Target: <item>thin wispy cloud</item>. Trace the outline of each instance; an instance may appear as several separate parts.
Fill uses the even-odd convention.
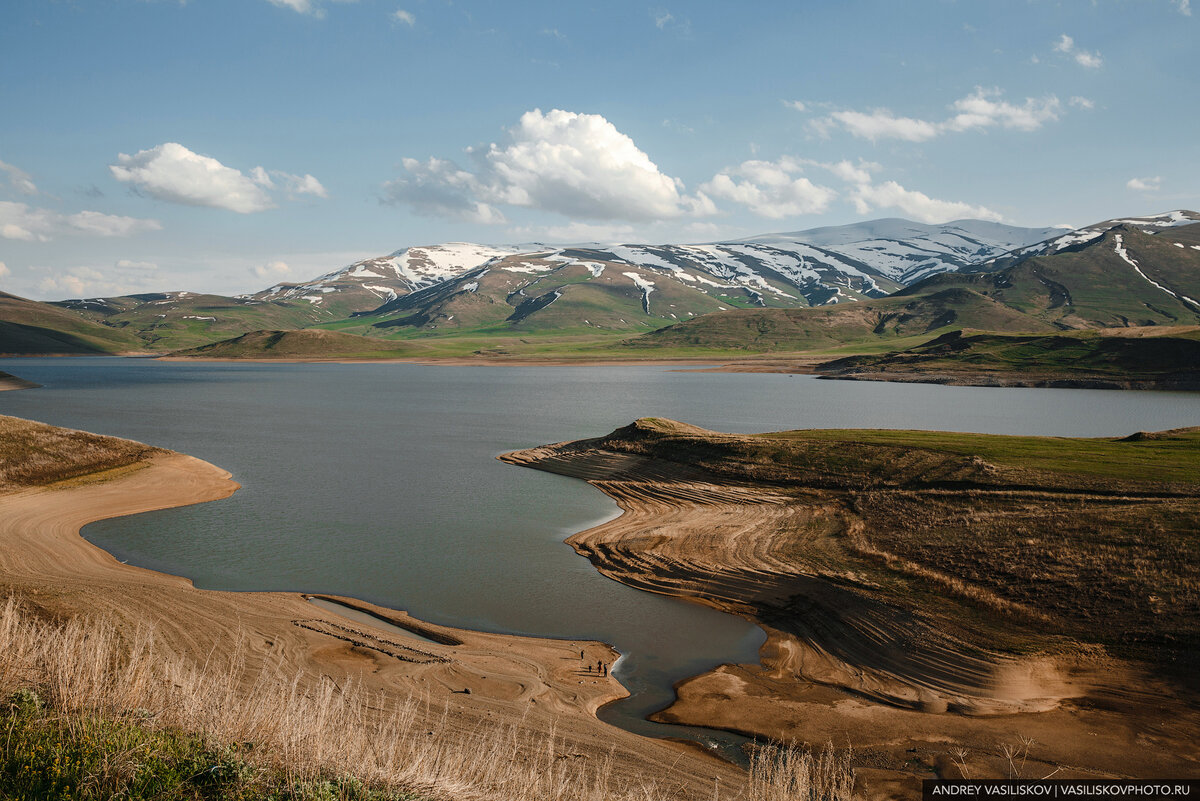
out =
[[[1185,16],[1191,16],[1192,14],[1190,4],[1190,0],[1173,0],[1174,5],[1175,5],[1180,13]]]
[[[271,4],[278,7],[288,9],[300,14],[311,16],[319,19],[324,18],[325,14],[324,8],[313,0],[266,0]],[[353,3],[358,0],[330,0],[330,2],[341,3]],[[180,5],[185,4],[186,0],[181,0]]]
[[[416,21],[414,15],[409,11],[402,9],[397,9],[392,13],[391,17],[394,22],[405,24],[411,27],[415,26]]]
[[[323,11],[310,0],[268,0],[271,4],[282,8],[286,8],[301,14],[319,16],[323,16]]]
[[[157,220],[114,215],[88,210],[67,214],[52,209],[35,207],[19,202],[0,201],[0,238],[31,242],[47,242],[65,235],[80,235],[102,237],[126,237],[150,231],[159,230],[163,227]]]
[[[7,184],[14,190],[23,195],[29,196],[38,194],[38,190],[29,174],[13,165],[0,160],[0,172],[4,177]]]
[[[99,265],[67,267],[38,267],[32,268],[41,276],[38,287],[41,292],[62,297],[89,297],[125,295],[154,289],[161,280],[158,265],[152,262],[118,258],[111,266]]]
[[[803,112],[807,110],[807,106],[803,101],[795,100],[782,100],[781,102],[787,107],[799,112]]]
[[[184,205],[218,208],[245,214],[268,210],[276,205],[268,190],[280,189],[290,200],[302,195],[326,197],[327,193],[318,180],[309,174],[298,175],[256,167],[247,175],[211,157],[195,153],[181,144],[168,142],[132,155],[119,154],[116,163],[108,166],[115,179],[130,186],[135,192],[167,202]]]
[[[1101,55],[1097,52],[1083,50],[1077,47],[1072,36],[1063,33],[1053,46],[1054,51],[1073,58],[1078,64],[1086,68],[1093,69],[1101,68],[1103,62]]]
[[[856,137],[876,141],[883,139],[895,139],[912,142],[925,142],[945,134],[1000,127],[1023,131],[1032,131],[1051,121],[1057,120],[1061,109],[1061,104],[1057,97],[1050,95],[1043,98],[1028,98],[1020,105],[1003,100],[1000,89],[977,87],[973,93],[952,103],[949,108],[953,115],[943,120],[933,121],[896,115],[886,108],[864,112],[851,110],[835,111],[815,123],[816,130],[827,135],[831,129],[839,127]]]

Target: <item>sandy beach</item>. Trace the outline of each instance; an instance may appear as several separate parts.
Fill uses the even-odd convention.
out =
[[[627,694],[615,680],[583,671],[584,664],[611,663],[618,655],[605,644],[495,635],[438,626],[352,599],[333,598],[444,643],[398,643],[398,636],[320,608],[298,593],[199,591],[186,579],[124,564],[79,536],[80,527],[94,520],[222,499],[239,488],[226,471],[182,454],[159,452],[144,462],[44,487],[0,492],[0,594],[16,593],[38,614],[54,620],[82,616],[109,621],[130,634],[151,625],[159,644],[198,663],[226,657],[232,643],[242,643],[244,682],[251,683],[264,667],[284,677],[300,676],[301,687],[352,680],[367,691],[427,699],[443,735],[470,744],[490,725],[511,723],[536,732],[554,732],[571,758],[609,760],[617,777],[666,780],[684,791],[682,797],[710,798],[715,780],[730,788],[743,780],[739,770],[679,744],[642,738],[601,723],[593,714],[603,704]]]

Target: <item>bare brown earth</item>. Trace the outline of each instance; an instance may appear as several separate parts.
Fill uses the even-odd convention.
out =
[[[80,527],[94,520],[222,499],[239,488],[227,472],[197,459],[122,440],[70,431],[0,416],[0,454],[12,475],[0,478],[0,597],[14,592],[36,613],[55,620],[81,616],[108,621],[129,634],[151,626],[160,645],[199,664],[225,664],[239,658],[244,683],[251,685],[265,669],[306,689],[353,680],[363,689],[402,699],[421,699],[430,730],[461,743],[476,743],[491,725],[512,724],[534,733],[556,733],[563,759],[609,760],[617,777],[674,788],[671,798],[710,798],[716,778],[726,788],[737,787],[745,777],[734,767],[674,743],[645,739],[601,723],[593,715],[602,704],[627,694],[616,680],[584,672],[584,665],[613,661],[616,654],[608,645],[488,634],[435,625],[354,599],[334,598],[445,644],[399,643],[396,635],[318,608],[299,593],[199,591],[189,580],[124,564],[79,537]],[[45,467],[48,484],[38,485],[37,473]],[[48,448],[62,459],[42,459]]]
[[[631,586],[700,602],[756,621],[769,633],[758,665],[726,665],[680,684],[677,703],[655,716],[657,720],[723,728],[780,740],[853,746],[862,783],[872,796],[916,795],[921,777],[1107,777],[1200,777],[1200,706],[1196,690],[1200,561],[1195,551],[1200,522],[1200,471],[1147,482],[1019,468],[931,448],[891,448],[831,438],[804,440],[805,432],[748,437],[719,434],[668,421],[645,419],[605,437],[505,454],[502,460],[584,479],[616,500],[625,514],[567,541],[606,575]]]

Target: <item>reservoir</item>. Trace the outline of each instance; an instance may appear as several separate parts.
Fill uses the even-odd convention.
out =
[[[43,385],[41,389],[0,393],[0,413],[136,440],[196,456],[230,471],[243,488],[222,501],[95,523],[83,535],[125,561],[190,578],[202,589],[285,590],[354,596],[434,622],[486,631],[606,641],[624,654],[615,673],[635,696],[605,711],[603,717],[640,732],[679,735],[679,727],[656,727],[640,717],[671,702],[673,683],[724,662],[755,662],[763,632],[746,621],[699,606],[631,589],[603,577],[561,540],[619,513],[615,503],[582,481],[499,463],[496,454],[546,443],[602,435],[641,416],[666,417],[720,431],[743,433],[800,428],[908,428],[1058,436],[1113,436],[1200,424],[1200,393],[955,387],[820,380],[809,376],[683,372],[660,366],[454,366],[399,364],[254,364],[159,362],[141,358],[0,359],[0,369]]]

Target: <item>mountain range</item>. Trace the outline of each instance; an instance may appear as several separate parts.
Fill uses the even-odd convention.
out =
[[[761,349],[829,346],[863,336],[912,337],[950,326],[1006,330],[1179,323],[1196,320],[1200,249],[1200,214],[1176,210],[1161,215],[1111,220],[1075,230],[1017,227],[972,219],[932,225],[889,219],[714,243],[685,245],[600,244],[491,246],[457,243],[408,248],[343,267],[307,282],[278,284],[258,292],[234,297],[174,292],[38,303],[8,296],[0,304],[0,352],[166,352],[224,340],[259,330],[321,329],[393,340],[439,337],[568,336],[611,343],[649,333],[633,346],[727,347]],[[797,325],[811,334],[782,334]]]

